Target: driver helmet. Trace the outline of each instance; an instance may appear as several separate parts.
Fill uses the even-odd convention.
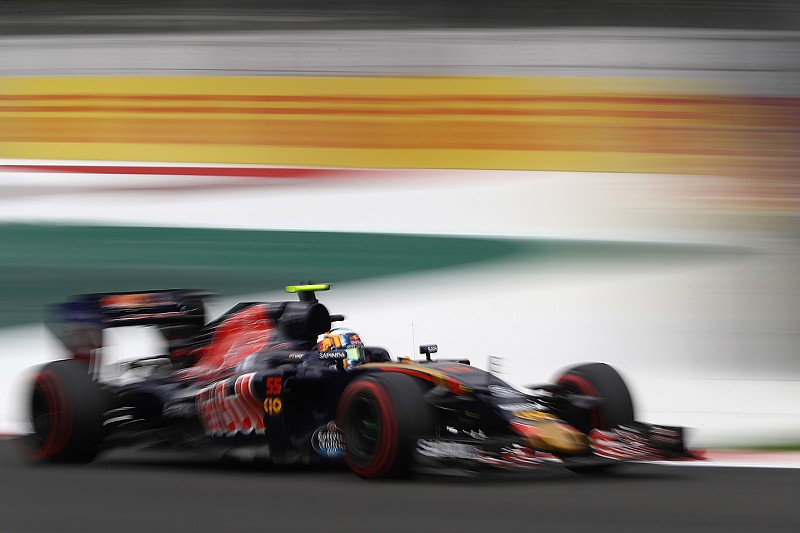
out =
[[[366,361],[366,353],[362,342],[358,333],[347,328],[336,328],[319,336],[317,345],[320,352],[327,352],[337,350],[341,350],[346,352],[347,356],[344,362],[344,367],[347,368],[360,364]]]

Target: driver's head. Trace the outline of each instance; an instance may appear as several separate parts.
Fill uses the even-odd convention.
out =
[[[365,362],[366,356],[364,346],[359,335],[355,332],[347,328],[339,327],[332,330],[319,336],[317,345],[320,352],[325,352],[338,350],[346,352],[347,357],[344,363],[345,369]]]

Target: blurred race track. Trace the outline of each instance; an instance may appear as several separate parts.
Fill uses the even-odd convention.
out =
[[[511,479],[433,478],[402,481],[365,481],[346,471],[311,468],[280,469],[210,461],[199,456],[188,457],[150,452],[134,454],[118,451],[88,466],[27,467],[18,461],[10,441],[0,441],[0,468],[4,474],[0,486],[0,530],[5,532],[194,531],[226,531],[234,528],[279,531],[425,532],[432,531],[585,531],[652,532],[672,531],[779,532],[794,531],[800,516],[795,500],[797,469],[703,468],[630,464],[611,476],[583,477],[561,469],[546,469]]]

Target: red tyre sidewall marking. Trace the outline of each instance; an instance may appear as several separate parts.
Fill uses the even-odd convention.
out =
[[[352,388],[343,399],[342,405],[346,406],[354,396],[360,393],[365,393],[375,399],[379,408],[380,422],[381,429],[379,449],[375,456],[363,466],[354,463],[347,453],[345,457],[347,465],[356,473],[365,477],[378,477],[387,474],[392,465],[392,459],[397,455],[398,435],[397,419],[393,412],[391,401],[385,389],[376,383],[365,381]]]
[[[558,379],[558,384],[570,386],[569,385],[575,386],[580,393],[585,395],[599,397],[599,394],[593,385],[586,379],[570,374],[565,374]],[[590,423],[593,428],[604,429],[605,423],[605,415],[597,408],[590,409]]]
[[[65,392],[62,380],[54,373],[50,371],[43,371],[35,378],[35,386],[40,388],[47,403],[49,422],[49,431],[41,448],[33,455],[37,459],[45,459],[55,455],[64,449],[68,441],[72,428],[72,415],[68,397]]]

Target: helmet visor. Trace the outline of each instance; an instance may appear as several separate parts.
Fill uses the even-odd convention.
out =
[[[360,347],[351,347],[346,349],[347,357],[345,361],[345,367],[355,366],[366,361],[366,357],[364,348],[359,346]]]

